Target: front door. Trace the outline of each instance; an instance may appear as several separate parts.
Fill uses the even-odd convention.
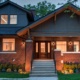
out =
[[[46,47],[46,43],[45,42],[41,42],[40,45],[40,51],[39,58],[47,58],[47,54]]]
[[[49,42],[35,42],[35,49],[34,54],[35,52],[34,58],[37,59],[51,59],[51,43]]]

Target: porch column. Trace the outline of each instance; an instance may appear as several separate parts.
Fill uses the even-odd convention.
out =
[[[32,71],[31,70],[31,63],[33,51],[33,40],[26,40],[26,54],[25,58],[26,58],[25,70],[28,72]]]

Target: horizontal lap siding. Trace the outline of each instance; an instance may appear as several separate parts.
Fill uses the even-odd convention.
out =
[[[46,21],[32,29],[31,30],[31,35],[33,36],[37,36],[35,37],[40,36],[38,37],[43,36],[49,37],[52,36],[50,37],[55,36],[80,36],[80,17],[77,15],[75,13],[73,18],[69,17],[73,14],[71,13],[62,13],[60,14],[59,14],[55,17],[57,17],[56,21],[54,21],[54,17],[53,17],[50,19]]]

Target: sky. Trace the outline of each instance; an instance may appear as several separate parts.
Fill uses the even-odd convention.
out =
[[[22,6],[29,4],[35,5],[39,2],[44,1],[46,0],[10,0]],[[56,4],[61,3],[63,2],[64,3],[68,0],[47,0],[45,1],[50,2],[54,4],[58,7],[60,7]],[[77,1],[79,2],[75,3],[80,6],[80,0]]]

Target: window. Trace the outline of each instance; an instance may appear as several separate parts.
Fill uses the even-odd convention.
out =
[[[38,53],[38,42],[36,42],[36,53]]]
[[[78,52],[79,50],[79,42],[78,41],[74,41],[74,51]]]
[[[17,15],[10,15],[10,24],[17,24]]]
[[[3,51],[15,51],[15,39],[3,39]]]
[[[56,44],[56,48],[59,50],[61,50],[61,52],[66,52],[66,41],[57,41]]]
[[[1,24],[8,24],[8,15],[1,15]]]
[[[42,42],[41,45],[41,53],[45,53],[45,47],[46,47],[44,42]]]
[[[48,41],[48,53],[50,53],[50,43]]]

